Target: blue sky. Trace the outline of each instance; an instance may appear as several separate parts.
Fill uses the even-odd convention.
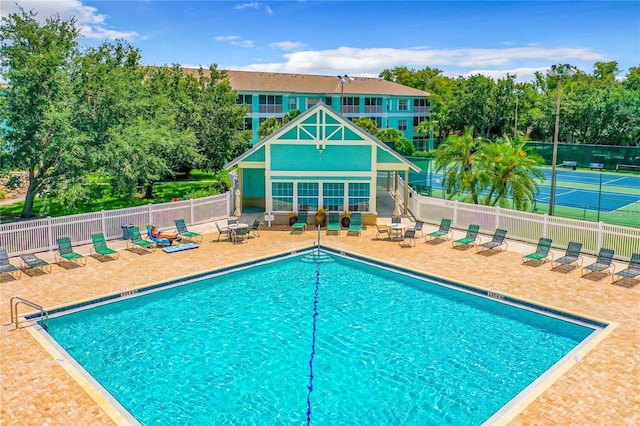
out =
[[[41,19],[57,12],[63,19],[74,15],[82,29],[81,44],[87,46],[118,38],[126,40],[141,50],[143,62],[150,65],[179,63],[184,66],[207,66],[214,63],[225,69],[358,76],[377,76],[382,69],[398,66],[419,69],[426,67],[439,68],[451,77],[479,74],[497,77],[515,73],[520,81],[530,81],[535,71],[544,71],[553,63],[569,63],[591,74],[595,61],[617,61],[623,76],[631,66],[640,66],[640,1],[501,1],[359,1],[337,2],[312,0],[304,1],[162,1],[0,0],[2,17],[13,11],[18,3],[26,10],[37,10]]]

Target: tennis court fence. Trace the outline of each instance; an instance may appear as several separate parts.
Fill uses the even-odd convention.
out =
[[[69,235],[74,245],[90,244],[92,233],[102,232],[107,240],[119,239],[123,238],[123,227],[137,226],[144,230],[147,224],[154,223],[160,229],[175,227],[174,219],[184,219],[188,225],[209,222],[228,217],[232,207],[231,192],[208,197],[121,209],[66,216],[0,224],[0,247],[6,248],[10,256],[49,251],[57,248],[57,238]]]

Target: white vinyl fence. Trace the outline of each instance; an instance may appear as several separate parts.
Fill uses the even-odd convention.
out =
[[[215,196],[167,203],[155,204],[130,208],[43,219],[0,224],[0,247],[6,248],[10,256],[53,250],[57,248],[57,238],[65,235],[70,237],[74,245],[78,245],[91,243],[91,233],[103,232],[107,240],[123,238],[123,225],[135,225],[144,230],[147,224],[154,223],[161,230],[175,227],[174,219],[184,219],[188,225],[214,221],[229,216],[231,209],[231,191]]]
[[[433,224],[439,224],[442,218],[452,219],[452,227],[465,231],[471,223],[479,225],[481,233],[492,235],[497,228],[507,230],[507,238],[537,244],[540,237],[552,238],[554,248],[565,249],[570,241],[583,243],[583,252],[596,255],[602,247],[615,250],[615,258],[623,260],[629,260],[633,253],[640,253],[640,229],[596,222],[585,221],[488,206],[472,204],[419,195],[410,188],[408,207],[417,220]],[[404,183],[400,181],[400,197],[404,194]]]

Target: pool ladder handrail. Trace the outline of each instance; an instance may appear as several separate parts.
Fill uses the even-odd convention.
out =
[[[18,318],[18,304],[24,304],[40,311],[40,315],[44,320],[43,327],[48,331],[48,322],[49,318],[48,313],[43,307],[18,296],[13,296],[10,300],[11,320],[11,324],[15,323],[16,331],[19,327]],[[14,299],[16,301],[14,304]]]

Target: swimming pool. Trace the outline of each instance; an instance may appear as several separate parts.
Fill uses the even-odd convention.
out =
[[[72,357],[142,423],[203,424],[222,423],[251,424],[305,424],[308,417],[315,424],[481,424],[599,328],[590,324],[567,321],[381,268],[338,256],[322,255],[328,261],[317,264],[306,254],[196,280],[192,283],[50,319],[49,332]],[[315,288],[318,292],[315,351],[313,359],[313,391],[309,393]],[[307,397],[311,408],[308,416]]]

